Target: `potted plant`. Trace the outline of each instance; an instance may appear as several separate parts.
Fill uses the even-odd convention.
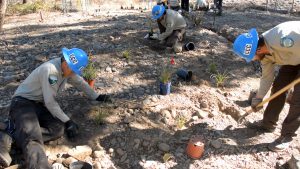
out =
[[[172,69],[171,65],[175,64],[174,60],[175,59],[171,58],[170,64],[168,64],[162,68],[162,69],[159,79],[160,83],[159,85],[160,89],[159,93],[162,95],[166,95],[170,94],[171,88],[171,83]]]
[[[97,70],[95,66],[95,59],[90,53],[89,57],[89,61],[87,66],[83,71],[83,77],[85,81],[89,84],[91,88],[94,88],[95,80],[97,76]]]

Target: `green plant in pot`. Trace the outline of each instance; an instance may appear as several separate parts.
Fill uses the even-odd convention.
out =
[[[170,63],[167,64],[163,66],[159,79],[160,81],[160,94],[165,95],[166,95],[170,94],[171,86],[171,81],[172,73],[173,73],[171,65],[174,64],[174,59],[172,58]]]
[[[83,71],[82,76],[87,83],[93,88],[94,86],[95,80],[97,76],[97,70],[95,66],[95,59],[90,53],[89,55],[89,61],[87,66]]]

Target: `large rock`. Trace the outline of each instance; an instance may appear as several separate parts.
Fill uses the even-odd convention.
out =
[[[92,154],[92,150],[91,147],[87,146],[88,145],[84,145],[82,146],[77,146],[74,148],[68,151],[68,154],[73,157],[80,160],[84,160],[86,157],[91,155]]]
[[[291,169],[300,169],[300,154],[293,154],[291,158],[288,162],[288,164],[290,168]]]

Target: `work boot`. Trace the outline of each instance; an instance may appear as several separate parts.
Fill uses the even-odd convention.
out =
[[[279,136],[281,137],[278,138],[273,142],[268,145],[268,149],[275,152],[286,150],[289,146],[292,140],[292,137]]]
[[[258,121],[251,123],[246,124],[247,127],[251,129],[254,129],[260,131],[269,133],[274,132],[274,131],[276,127],[272,126],[265,125],[261,119],[260,121]]]
[[[10,166],[11,161],[12,161],[11,157],[9,153],[11,148],[12,140],[12,138],[7,134],[1,131],[0,132],[0,168],[2,167],[6,168],[6,167]]]

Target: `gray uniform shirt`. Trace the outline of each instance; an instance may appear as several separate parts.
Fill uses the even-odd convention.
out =
[[[34,101],[43,102],[51,114],[55,117],[59,119],[63,122],[66,122],[71,119],[66,115],[60,107],[55,98],[59,92],[61,92],[64,88],[67,81],[69,83],[78,89],[84,92],[90,99],[95,100],[99,95],[92,89],[90,87],[80,76],[74,74],[73,76],[66,78],[62,77],[61,62],[61,58],[57,58],[44,63],[34,70],[20,85],[17,89],[13,97],[16,96],[20,96]]]
[[[164,18],[160,23],[166,28],[166,31],[159,35],[159,40],[163,40],[170,36],[173,32],[174,30],[178,30],[183,29],[187,26],[186,22],[182,15],[176,11],[168,9],[166,10],[166,14]]]
[[[267,31],[262,34],[265,40],[268,49],[271,55],[266,56],[261,62],[262,64],[262,76],[260,80],[260,86],[257,95],[257,97],[263,98],[271,87],[274,80],[275,74],[275,69],[276,65],[299,65],[300,63],[300,21],[291,21],[285,22],[280,24],[273,28]]]

